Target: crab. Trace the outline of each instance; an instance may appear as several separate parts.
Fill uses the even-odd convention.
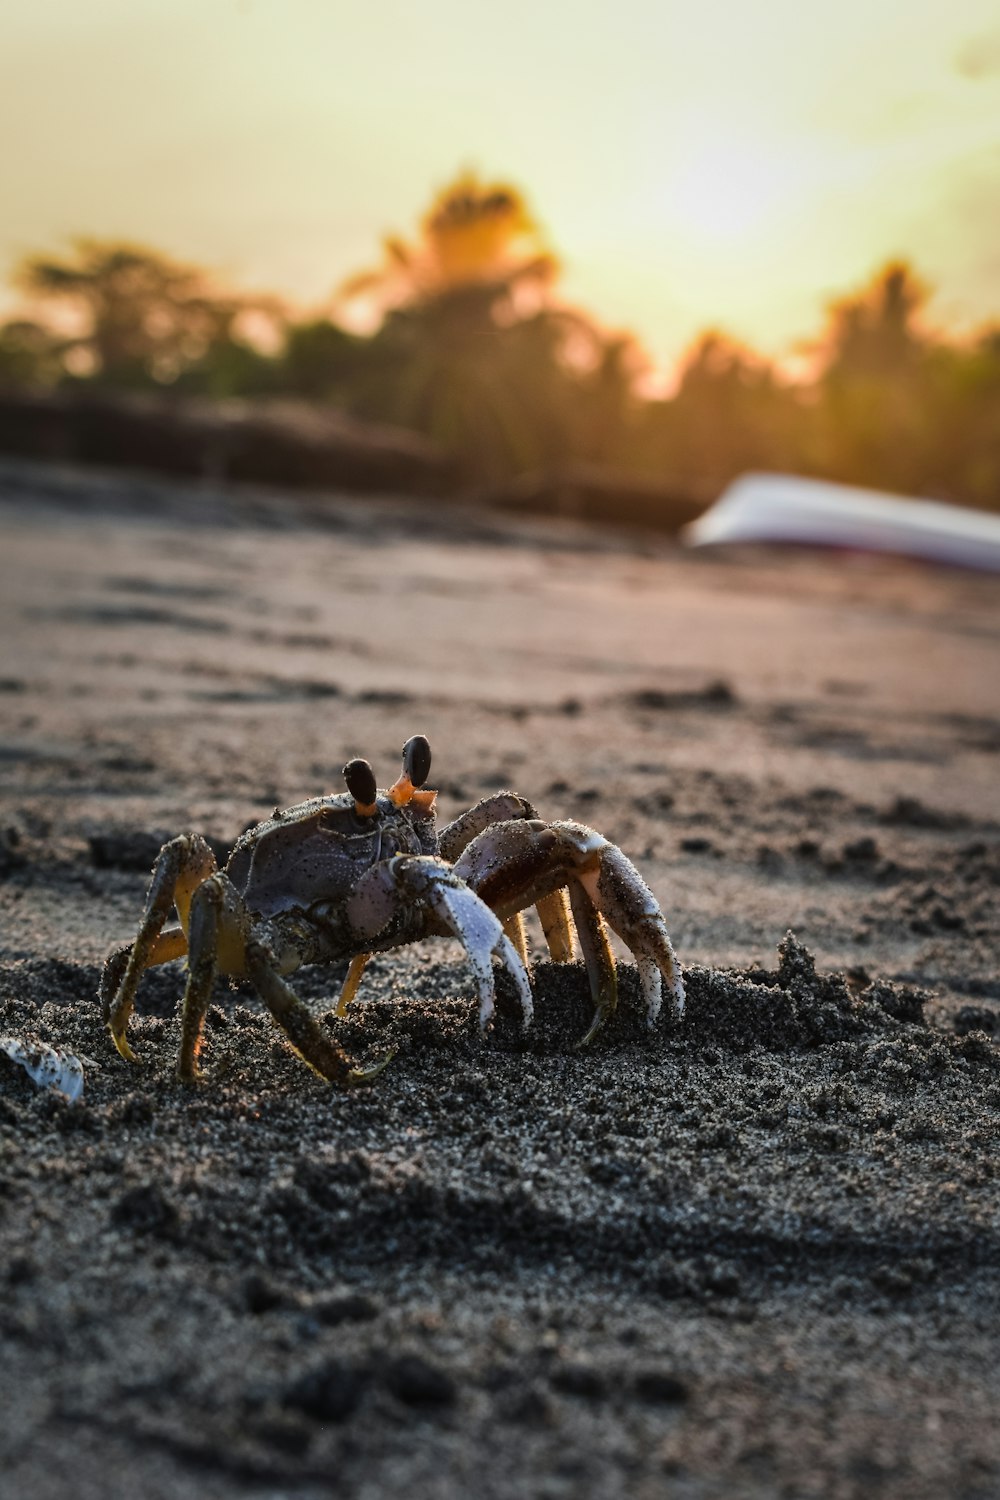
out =
[[[388,789],[379,791],[369,762],[353,759],[342,770],[347,789],[279,810],[241,835],[222,870],[205,839],[193,832],[165,843],[156,860],[137,937],[108,956],[100,985],[105,1019],[121,1057],[136,1061],[126,1033],[144,970],[187,956],[177,1075],[184,1081],[198,1081],[205,1019],[216,975],[247,978],[294,1049],[315,1072],[342,1088],[369,1081],[389,1060],[357,1067],[287,982],[287,976],[306,964],[350,964],[335,1009],[341,1016],[356,993],[370,955],[435,935],[454,936],[462,943],[477,984],[480,1028],[485,1032],[495,1008],[494,957],[513,977],[525,1029],[533,1018],[522,912],[535,906],[552,959],[565,963],[574,957],[571,913],[596,1010],[579,1046],[589,1043],[617,1008],[617,977],[607,926],[617,932],[637,961],[650,1026],[659,1015],[664,982],[676,1017],[685,1006],[682,978],[660,908],[638,872],[621,850],[592,828],[573,821],[542,821],[530,803],[512,790],[489,795],[437,832],[434,791],[426,789],[432,756],[426,737],[416,734],[404,745],[402,772]],[[173,907],[180,923],[165,925]]]

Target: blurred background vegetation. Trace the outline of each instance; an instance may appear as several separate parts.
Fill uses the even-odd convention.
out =
[[[523,475],[583,468],[652,483],[707,503],[737,474],[754,468],[796,472],[1000,510],[1000,321],[963,340],[934,332],[923,319],[928,292],[909,264],[888,263],[870,281],[829,308],[795,378],[719,331],[706,331],[686,357],[671,395],[656,395],[644,351],[630,335],[610,332],[559,299],[559,265],[517,189],[463,174],[435,199],[412,241],[387,239],[380,264],[351,278],[321,315],[303,320],[274,297],[237,295],[205,271],[149,248],[82,239],[65,258],[31,255],[16,272],[24,310],[0,326],[0,396],[72,391],[169,393],[177,397],[291,399],[419,433],[443,449],[465,487],[502,486]]]

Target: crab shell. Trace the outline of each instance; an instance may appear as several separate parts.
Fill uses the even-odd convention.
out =
[[[398,854],[437,856],[438,844],[433,801],[412,799],[404,805],[396,805],[388,792],[381,792],[368,816],[358,811],[355,799],[347,793],[315,798],[285,810],[276,809],[272,817],[244,832],[235,844],[224,871],[253,915],[265,918],[295,909],[306,911],[316,902],[335,903],[349,896],[367,869]]]

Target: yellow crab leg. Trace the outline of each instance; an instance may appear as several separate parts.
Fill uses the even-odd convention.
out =
[[[216,861],[206,841],[196,834],[177,837],[161,849],[153,869],[142,920],[116,993],[107,995],[107,1020],[116,1046],[121,1055],[129,1061],[137,1060],[125,1037],[141,975],[153,960],[165,920],[176,903],[183,930],[187,929],[190,906],[193,894],[204,880],[216,870]]]
[[[552,960],[556,962],[572,962],[574,955],[573,936],[569,921],[565,889],[559,888],[548,895],[539,898],[535,903]]]
[[[178,1077],[184,1081],[197,1081],[201,1076],[198,1066],[206,1015],[215,978],[218,973],[241,975],[246,973],[246,948],[250,930],[250,918],[240,895],[224,872],[217,872],[199,886],[191,903],[188,942],[188,976],[182,1003],[181,1045],[177,1069]]]
[[[319,1076],[342,1087],[352,1087],[369,1081],[378,1075],[393,1057],[394,1050],[368,1068],[353,1066],[348,1057],[329,1035],[305,1004],[278,973],[271,955],[261,942],[253,939],[246,947],[247,970],[254,986],[276,1022],[280,1025],[295,1051]]]
[[[506,935],[513,945],[523,964],[527,965],[528,959],[526,934],[522,912],[516,912],[504,921],[503,928]]]
[[[215,877],[198,888],[190,912],[188,977],[182,1004],[182,1028],[180,1053],[177,1069],[178,1077],[184,1081],[197,1081],[201,1076],[197,1061],[202,1041],[204,1022],[218,965],[219,930],[224,898],[219,879]]]
[[[587,1046],[617,1008],[618,990],[616,962],[610,946],[606,924],[584,887],[579,881],[571,877],[568,886],[574,920],[588,976],[592,997],[595,1003],[595,1012],[588,1030],[576,1044],[577,1049]]]
[[[121,990],[122,979],[133,953],[134,945],[127,945],[111,955],[105,966],[105,974],[102,978],[101,993],[105,1003],[105,1017],[117,1049],[126,1061],[139,1061],[127,1040],[125,1030],[134,1005],[134,988],[125,1011],[120,999],[114,1010],[116,1023],[111,1025],[111,1003]],[[160,933],[152,940],[140,969],[136,974],[136,987],[142,971],[184,956],[187,951],[187,941],[183,928],[173,927]]]
[[[364,971],[372,955],[369,951],[356,955],[352,960],[340,994],[336,1008],[336,1014],[340,1016],[344,1015],[350,1003],[355,997]]]

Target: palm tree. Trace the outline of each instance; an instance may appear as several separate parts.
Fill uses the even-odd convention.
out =
[[[433,302],[442,297],[474,288],[503,302],[530,287],[535,296],[552,282],[559,267],[518,189],[503,183],[484,185],[474,173],[465,172],[438,194],[421,221],[417,238],[412,244],[395,235],[385,238],[383,265],[351,277],[340,290],[340,301],[349,304],[362,297],[374,302],[383,314],[394,307]]]
[[[340,291],[340,305],[346,311],[363,301],[382,317],[353,391],[352,404],[359,414],[393,421],[418,429],[453,453],[466,480],[491,480],[565,460],[587,433],[580,400],[583,378],[602,363],[605,341],[589,321],[556,304],[552,292],[559,265],[518,190],[504,183],[487,184],[465,172],[435,198],[412,243],[395,236],[386,240],[383,264],[351,278]]]

